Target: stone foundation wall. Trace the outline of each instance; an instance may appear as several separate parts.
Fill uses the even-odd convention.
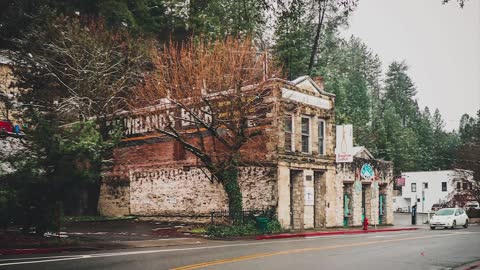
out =
[[[129,170],[128,175],[112,177],[106,176],[101,189],[101,199],[99,203],[99,210],[102,215],[113,216],[125,215],[154,216],[168,220],[177,220],[207,222],[211,211],[228,210],[227,196],[222,185],[216,181],[212,180],[210,174],[206,169],[198,168],[185,169],[181,167],[176,168],[148,169]],[[248,209],[255,209],[273,207],[277,205],[278,197],[276,177],[276,168],[270,167],[241,167],[239,171],[239,181],[243,196],[243,208]]]
[[[98,211],[100,215],[105,216],[123,216],[130,215],[130,181],[128,177],[128,173],[124,172],[117,172],[113,174],[108,174],[104,175],[100,189],[100,193],[98,205]]]

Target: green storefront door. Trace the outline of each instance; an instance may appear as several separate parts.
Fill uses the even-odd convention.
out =
[[[365,203],[366,198],[365,195],[365,190],[362,185],[362,224],[364,223],[365,215],[366,214]]]
[[[346,227],[348,226],[350,207],[349,209],[350,199],[348,194],[344,194],[344,217],[343,226]]]
[[[381,224],[382,224],[382,221],[384,213],[385,203],[384,204],[385,200],[385,196],[384,194],[380,194],[379,197],[379,218],[378,223]]]

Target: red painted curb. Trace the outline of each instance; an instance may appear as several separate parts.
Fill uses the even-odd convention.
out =
[[[298,233],[288,234],[266,235],[258,236],[254,239],[259,240],[274,239],[293,238],[297,237],[320,236],[338,235],[353,234],[373,233],[384,232],[407,231],[417,230],[419,228],[400,228],[396,229],[380,229],[366,230],[334,231],[316,232]]]
[[[0,255],[16,255],[33,254],[50,253],[54,253],[61,252],[67,250],[67,248],[34,248],[30,249],[0,249]]]
[[[3,255],[17,255],[32,254],[53,253],[58,253],[67,251],[70,252],[81,251],[85,251],[98,250],[98,248],[91,247],[85,246],[79,246],[75,247],[67,247],[45,248],[40,248],[18,249],[0,249],[0,256]]]

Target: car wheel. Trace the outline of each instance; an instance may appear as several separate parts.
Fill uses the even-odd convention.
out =
[[[435,226],[430,226],[430,229],[433,230],[435,229]]]
[[[454,220],[452,224],[451,229],[454,229],[456,226],[456,220]]]
[[[464,228],[468,228],[468,224],[469,226],[468,221],[467,219],[465,223],[463,226]]]

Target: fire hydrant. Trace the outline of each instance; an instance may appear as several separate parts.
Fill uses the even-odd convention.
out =
[[[363,226],[363,230],[368,230],[368,226],[369,224],[368,219],[366,216],[364,219]]]

